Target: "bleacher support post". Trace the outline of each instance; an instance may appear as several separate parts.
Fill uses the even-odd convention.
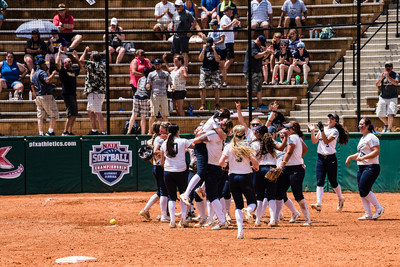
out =
[[[344,72],[345,69],[344,66],[345,61],[343,56],[341,62],[342,60],[342,89],[341,98],[345,98],[344,87],[344,77],[345,79]]]
[[[248,24],[248,42],[247,49],[249,52],[247,75],[248,81],[248,85],[247,89],[248,93],[249,113],[249,127],[252,120],[252,79],[251,81],[252,73],[252,58],[251,53],[252,55],[251,48],[251,0],[248,0],[248,18],[247,16]],[[247,54],[246,52],[245,56],[246,58]]]
[[[385,49],[387,50],[389,49],[388,40],[388,22],[389,10],[387,7],[386,12],[386,35],[385,39],[386,37],[386,42]]]
[[[357,1],[357,122],[359,122],[361,118],[361,86],[360,82],[361,76],[361,52],[360,48],[361,36],[361,1]]]
[[[399,30],[399,0],[397,0],[396,3],[396,36],[397,38],[400,37]]]
[[[109,2],[108,0],[105,0],[105,40],[106,60],[106,107],[107,127],[107,134],[109,135],[111,134],[110,127],[110,99],[109,78],[109,64],[110,66],[109,57],[109,44],[108,46],[109,40],[109,27],[108,22],[109,24],[109,18],[108,14],[109,10],[108,6]]]

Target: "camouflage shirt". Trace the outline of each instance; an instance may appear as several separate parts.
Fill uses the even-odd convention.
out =
[[[85,80],[85,85],[84,94],[87,94],[93,92],[103,93],[104,94],[106,89],[105,86],[106,66],[105,62],[101,62],[85,61],[85,66],[84,66],[87,71],[87,74]]]

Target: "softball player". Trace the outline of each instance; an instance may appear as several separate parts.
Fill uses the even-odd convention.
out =
[[[253,173],[252,168],[257,171],[259,166],[258,162],[254,154],[254,150],[248,146],[244,144],[243,140],[246,134],[245,127],[241,125],[236,125],[233,129],[233,137],[231,143],[225,146],[221,157],[219,161],[219,165],[224,168],[227,166],[227,161],[229,164],[229,177],[230,189],[233,196],[236,208],[235,213],[238,230],[237,239],[244,239],[243,226],[243,212],[250,216],[250,214],[256,207],[256,199],[254,189],[252,183],[252,179]],[[247,201],[247,208],[244,208],[244,203],[242,195],[244,195]],[[249,165],[251,161],[252,166]]]
[[[354,154],[347,157],[346,162],[346,166],[349,167],[352,160],[356,160],[358,165],[357,180],[362,203],[366,214],[357,219],[364,220],[378,219],[383,213],[385,209],[380,204],[371,189],[380,172],[379,158],[380,150],[380,146],[379,139],[372,133],[374,129],[370,120],[366,118],[362,118],[359,123],[358,128],[363,135],[360,140],[357,147],[357,153]],[[371,203],[375,208],[375,212],[372,216],[371,207]]]
[[[324,126],[320,121],[318,124],[319,132],[315,135],[315,126],[310,123],[307,125],[311,132],[311,138],[313,145],[318,142],[316,166],[317,187],[316,192],[317,204],[311,204],[311,208],[321,212],[321,205],[324,189],[325,177],[328,176],[328,179],[331,185],[338,197],[338,201],[337,210],[340,211],[343,209],[344,199],[341,188],[337,181],[337,169],[336,146],[337,139],[339,139],[339,145],[348,144],[349,136],[347,132],[339,122],[339,116],[336,114],[328,114],[328,126]]]

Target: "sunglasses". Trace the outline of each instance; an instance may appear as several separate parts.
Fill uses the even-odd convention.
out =
[[[261,125],[258,123],[252,123],[251,126],[255,127]]]
[[[276,38],[282,38],[282,36],[276,36]]]
[[[298,49],[304,49],[304,47],[298,47]]]
[[[287,45],[279,45],[282,47],[287,47]]]

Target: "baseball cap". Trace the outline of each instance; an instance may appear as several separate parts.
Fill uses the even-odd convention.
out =
[[[176,0],[175,2],[175,6],[180,6],[185,4],[181,1],[183,0]]]
[[[280,43],[281,46],[284,45],[288,46],[289,42],[289,40],[285,39],[281,40]]]
[[[305,44],[301,41],[297,44],[297,48],[304,48],[305,46]]]
[[[36,65],[40,65],[46,63],[46,61],[42,58],[38,58],[40,59],[37,59],[35,63]]]
[[[118,23],[117,19],[114,17],[111,19],[111,25],[117,25]]]
[[[339,116],[336,114],[328,114],[328,118],[332,118],[331,117],[337,122],[339,122]]]
[[[386,62],[385,63],[385,67],[393,67],[393,66],[392,62],[388,61]]]
[[[284,124],[283,123],[284,128],[291,129],[289,128],[293,128],[294,125],[293,124],[289,122],[290,123]]]
[[[208,46],[212,46],[214,42],[214,41],[212,37],[207,37],[206,39],[206,43]]]
[[[154,64],[161,64],[164,62],[160,59],[158,58],[154,60],[153,63]]]
[[[234,10],[234,8],[230,6],[226,6],[224,9],[224,12],[227,12],[229,10]]]
[[[277,132],[277,131],[276,127],[272,126],[269,126],[268,129],[268,133],[273,133]]]
[[[256,127],[255,132],[257,132],[262,135],[266,134],[267,132],[268,134],[268,127],[267,127],[263,125]]]
[[[210,26],[214,25],[218,25],[218,20],[216,19],[212,19],[209,24]]]
[[[265,46],[266,42],[266,39],[264,35],[260,35],[258,38],[262,46]]]

